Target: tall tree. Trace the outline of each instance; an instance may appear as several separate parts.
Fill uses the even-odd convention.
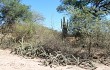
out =
[[[32,16],[32,12],[30,11],[30,7],[25,5],[20,2],[22,0],[0,0],[0,17],[1,21],[5,23],[6,24],[13,24],[18,20],[22,20],[22,21],[26,20],[30,20],[31,22],[32,18],[31,20]]]

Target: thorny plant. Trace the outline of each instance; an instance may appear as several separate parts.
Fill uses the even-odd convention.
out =
[[[30,45],[32,44],[26,43],[24,41],[22,36],[22,40],[18,42],[21,44],[17,47],[13,49],[11,53],[12,53],[20,55],[24,57],[36,58],[37,57],[45,58],[44,62],[42,63],[47,66],[50,65],[48,66],[53,67],[53,65],[59,65],[57,66],[62,65],[64,66],[69,65],[76,65],[81,67],[81,64],[84,64],[83,61],[85,62],[86,60],[85,61],[80,59],[79,57],[75,57],[74,55],[70,54],[64,54],[60,51],[53,51],[54,53],[51,52],[47,53],[47,50],[46,52],[44,48],[47,46],[43,47],[45,46],[40,43],[36,46]],[[87,66],[91,67],[94,67],[92,64],[92,63]]]

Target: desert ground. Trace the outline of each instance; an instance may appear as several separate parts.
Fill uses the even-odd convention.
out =
[[[85,69],[84,69],[74,65],[75,66],[55,66],[51,68],[50,66],[44,66],[42,63],[43,60],[39,59],[41,58],[33,59],[25,58],[17,55],[11,54],[10,55],[10,50],[0,50],[0,70],[87,70]],[[96,66],[97,67],[96,70],[110,70],[110,67],[106,66],[102,64],[94,63]]]

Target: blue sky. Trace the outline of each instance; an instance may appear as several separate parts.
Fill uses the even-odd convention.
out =
[[[110,19],[110,14],[106,16],[109,21]]]
[[[31,10],[39,12],[42,16],[43,14],[43,16],[45,19],[43,23],[43,25],[48,26],[46,27],[52,28],[59,31],[60,29],[61,31],[60,25],[60,21],[61,19],[64,15],[60,13],[57,12],[56,9],[59,4],[60,6],[60,0],[22,0],[22,4],[23,3],[27,5],[31,6]]]

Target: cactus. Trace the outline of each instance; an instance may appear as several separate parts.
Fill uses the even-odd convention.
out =
[[[62,34],[62,38],[65,38],[67,36],[68,30],[68,24],[69,24],[68,20],[66,21],[65,22],[65,18],[64,16],[62,20],[61,18],[61,24]]]
[[[68,30],[69,23],[68,18],[67,21],[67,28]]]
[[[64,16],[62,20],[61,18],[61,26],[62,30],[64,25],[67,26],[67,24],[65,20],[65,18]]]
[[[65,19],[65,17],[63,17],[63,24],[66,24]]]
[[[61,30],[63,27],[63,23],[61,18]]]

